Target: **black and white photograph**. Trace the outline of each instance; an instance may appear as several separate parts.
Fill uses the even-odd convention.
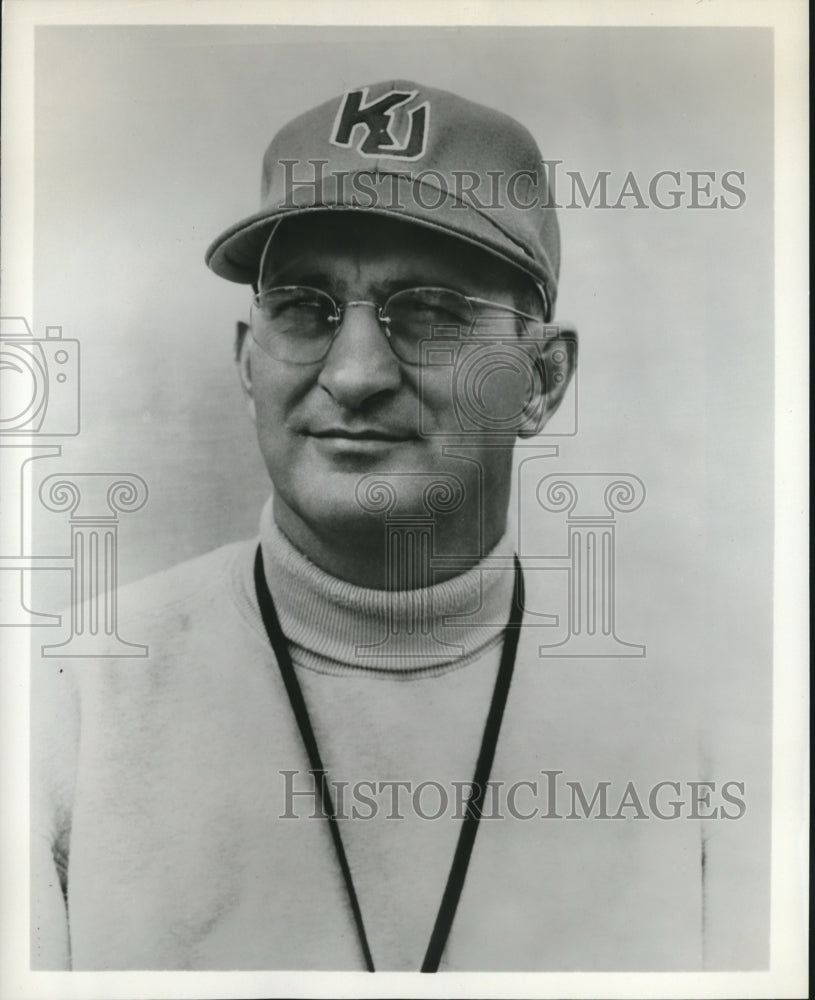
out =
[[[806,876],[805,370],[806,366],[805,7],[801,4],[667,4],[676,17],[650,18],[648,4],[507,5],[439,15],[307,15],[291,5],[158,5],[8,4],[3,55],[2,546],[4,733],[4,919],[3,996],[444,995],[559,996],[804,996]]]

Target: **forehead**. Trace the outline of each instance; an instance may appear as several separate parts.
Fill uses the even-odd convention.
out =
[[[266,255],[262,282],[313,283],[319,281],[341,291],[364,286],[368,290],[408,284],[443,285],[486,297],[528,298],[534,290],[532,281],[520,271],[485,250],[458,238],[417,224],[358,211],[311,213],[282,223],[272,238]]]

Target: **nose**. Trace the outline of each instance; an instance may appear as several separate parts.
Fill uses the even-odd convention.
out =
[[[341,407],[358,410],[369,399],[382,393],[396,390],[401,385],[402,375],[398,360],[391,350],[377,316],[377,309],[368,303],[354,302],[345,305],[340,325],[321,369],[318,382]]]

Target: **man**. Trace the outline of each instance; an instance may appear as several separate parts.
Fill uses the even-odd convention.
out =
[[[547,613],[545,574],[521,571],[509,509],[515,441],[537,434],[563,399],[574,365],[574,335],[553,325],[560,255],[558,229],[536,143],[514,119],[441,91],[398,80],[355,89],[293,120],[276,135],[264,158],[261,210],[223,233],[206,255],[217,275],[253,286],[251,322],[237,338],[238,371],[275,494],[262,513],[259,539],[218,550],[133,587],[126,602],[139,611],[130,629],[150,648],[146,661],[91,660],[40,665],[35,678],[33,966],[45,969],[261,969],[508,970],[694,968],[702,961],[701,839],[698,818],[646,823],[636,792],[668,777],[693,778],[695,748],[685,731],[673,681],[638,665],[539,658],[535,616]],[[643,752],[642,718],[659,719],[660,737]],[[568,798],[558,799],[558,776],[570,779]]]

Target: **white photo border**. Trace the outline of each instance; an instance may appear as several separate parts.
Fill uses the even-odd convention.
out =
[[[762,997],[806,995],[808,829],[807,766],[808,637],[807,616],[807,330],[808,249],[807,216],[807,8],[798,0],[778,4],[768,0],[665,0],[657,5],[644,0],[515,2],[406,2],[287,3],[280,0],[229,3],[224,0],[95,0],[7,0],[4,9],[2,125],[2,300],[3,314],[30,315],[33,296],[33,37],[36,24],[249,24],[534,25],[771,26],[775,41],[775,537],[771,967],[766,973],[621,973],[449,974],[431,977],[414,974],[243,972],[32,973],[29,968],[28,787],[28,637],[23,629],[4,630],[0,709],[2,740],[2,932],[0,947],[0,996],[12,998],[84,998],[318,996]]]

